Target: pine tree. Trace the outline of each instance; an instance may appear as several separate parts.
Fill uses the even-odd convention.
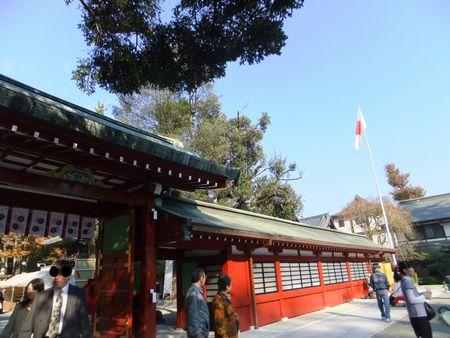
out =
[[[422,187],[418,186],[411,186],[409,183],[409,173],[401,173],[399,169],[392,163],[388,163],[385,167],[385,170],[389,185],[394,189],[391,194],[396,201],[406,200],[411,199],[423,197],[425,196],[425,191]]]

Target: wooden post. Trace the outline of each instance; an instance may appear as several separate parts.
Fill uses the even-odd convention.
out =
[[[353,299],[354,297],[353,285],[353,281],[351,276],[351,272],[350,261],[349,263],[347,256],[346,258],[346,265],[348,277],[349,282],[348,283],[350,286],[350,298]]]
[[[177,328],[185,328],[184,302],[183,286],[182,282],[182,266],[183,260],[184,254],[183,256],[183,251],[177,251],[176,272],[177,295]]]
[[[143,231],[144,237],[144,247],[142,261],[141,276],[142,280],[141,283],[142,287],[141,292],[141,309],[139,330],[139,337],[146,338],[152,338],[156,337],[156,302],[154,303],[152,298],[153,296],[151,290],[156,293],[156,220],[153,219],[153,215],[154,203],[153,194],[149,192],[146,200],[146,204],[144,208],[144,227]]]
[[[278,255],[275,255],[276,259],[275,264],[275,272],[276,278],[277,292],[279,296],[278,304],[279,306],[280,320],[287,317],[284,312],[283,310],[284,308],[282,298],[283,291],[281,275],[281,266]]]
[[[327,306],[325,292],[325,287],[323,271],[322,266],[322,261],[319,259],[317,263],[318,264],[319,276],[321,286],[321,290],[324,307],[326,307]]]
[[[135,268],[134,263],[135,243],[136,229],[137,213],[135,208],[132,208],[130,214],[131,219],[130,220],[130,235],[129,244],[127,252],[128,256],[129,285],[129,292],[128,317],[129,319],[127,325],[127,337],[134,338],[136,337],[133,331],[133,311],[134,303],[133,305],[134,285],[134,278]]]
[[[259,329],[259,325],[258,321],[257,310],[256,297],[254,284],[253,269],[253,256],[252,258],[251,253],[252,252],[248,253],[249,269],[250,274],[251,294],[253,307],[253,311],[254,325],[255,329]]]

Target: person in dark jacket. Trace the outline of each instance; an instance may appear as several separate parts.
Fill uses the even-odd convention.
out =
[[[40,277],[29,282],[26,288],[26,292],[21,302],[17,304],[11,316],[7,325],[0,336],[0,338],[5,338],[16,337],[20,331],[28,315],[36,295],[44,290],[44,281]]]
[[[18,338],[42,338],[46,337],[51,338],[91,338],[92,336],[87,310],[86,299],[83,289],[69,284],[70,276],[72,272],[72,267],[70,262],[65,260],[58,260],[51,268],[49,272],[53,279],[53,287],[44,291],[37,296],[34,301],[32,307],[25,323],[21,329]]]
[[[391,322],[390,311],[390,306],[389,299],[387,291],[390,289],[390,285],[385,274],[381,272],[379,265],[374,265],[373,269],[374,273],[370,276],[370,284],[373,289],[376,293],[377,302],[381,313],[382,319],[384,321]]]
[[[186,297],[186,308],[187,312],[186,321],[187,338],[206,338],[209,334],[209,310],[203,294],[203,288],[206,282],[206,275],[203,269],[197,267],[192,274],[192,285],[188,291]]]

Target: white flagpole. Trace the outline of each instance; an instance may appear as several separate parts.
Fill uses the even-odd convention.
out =
[[[393,250],[394,248],[394,243],[390,230],[390,226],[389,226],[384,206],[377,176],[375,168],[371,150],[368,139],[366,128],[364,128],[364,134],[370,159],[372,169],[376,185],[380,203],[384,220],[385,222],[386,230],[388,238],[389,245]],[[397,262],[395,254],[392,254],[394,266],[395,264],[396,266]],[[358,106],[359,111],[362,111],[359,105]]]

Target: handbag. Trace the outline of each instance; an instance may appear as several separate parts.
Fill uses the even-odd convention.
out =
[[[427,318],[429,321],[433,319],[436,315],[436,314],[433,308],[426,302],[424,302],[424,305],[427,316]]]

